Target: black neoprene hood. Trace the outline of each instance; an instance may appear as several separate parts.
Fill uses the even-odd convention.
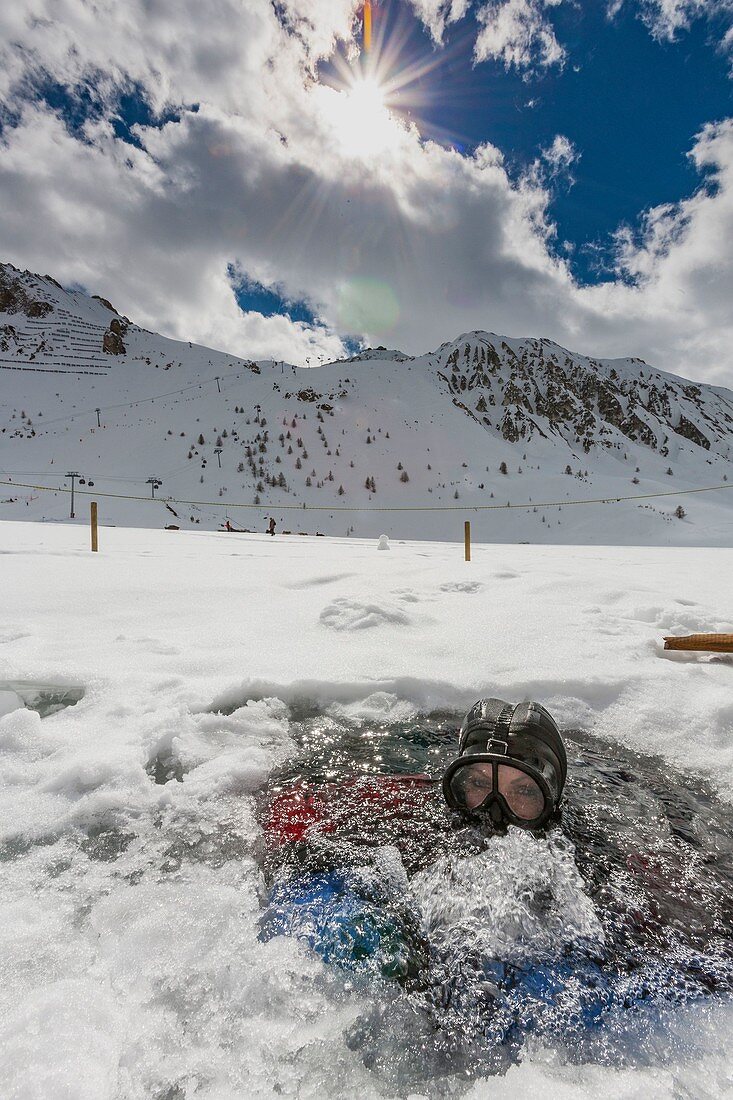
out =
[[[460,730],[459,755],[447,768],[443,781],[443,792],[449,806],[471,816],[489,816],[497,824],[515,824],[525,828],[536,829],[542,827],[558,808],[567,776],[567,757],[558,727],[548,711],[537,702],[525,702],[514,705],[495,698],[478,700],[465,717]],[[472,772],[482,774],[472,780],[475,790],[480,781],[486,785],[486,798],[473,794],[473,805],[467,796],[465,785]],[[524,784],[524,804],[505,790],[510,775]],[[536,803],[531,809],[526,809],[529,790],[533,792]]]

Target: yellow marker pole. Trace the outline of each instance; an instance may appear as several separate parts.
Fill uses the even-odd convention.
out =
[[[91,526],[91,548],[92,552],[98,552],[98,505],[96,501],[92,501],[90,506]]]
[[[372,7],[371,0],[365,0],[363,15],[363,41],[365,52],[371,51],[372,35]]]
[[[467,562],[471,560],[471,528],[470,521],[465,521],[464,526],[465,559]]]

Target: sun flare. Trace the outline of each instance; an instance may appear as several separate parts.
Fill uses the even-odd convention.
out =
[[[373,156],[387,151],[398,140],[400,127],[396,119],[392,116],[386,103],[384,91],[378,81],[371,77],[360,77],[344,90],[337,92],[333,105],[333,130],[340,146],[347,155],[362,156]]]

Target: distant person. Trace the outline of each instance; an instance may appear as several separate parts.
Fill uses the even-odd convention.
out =
[[[270,516],[269,522],[268,529],[267,533],[273,537],[275,533],[276,522],[274,518]]]

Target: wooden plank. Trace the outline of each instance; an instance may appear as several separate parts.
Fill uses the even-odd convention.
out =
[[[669,636],[664,637],[665,650],[703,651],[714,652],[733,652],[733,634],[693,634],[693,635],[677,637]]]

